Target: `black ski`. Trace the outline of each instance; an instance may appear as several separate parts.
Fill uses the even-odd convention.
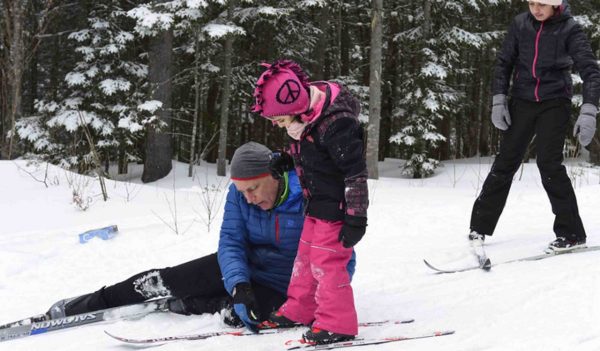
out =
[[[289,331],[298,328],[265,329],[260,329],[257,335],[245,329],[237,330],[229,330],[209,332],[194,334],[171,336],[148,338],[126,338],[112,334],[105,330],[104,332],[109,336],[121,342],[128,344],[145,345],[160,344],[177,341],[182,341],[201,340],[219,336],[247,336],[269,334],[275,334]],[[406,324],[414,322],[414,319],[406,319],[404,320],[388,320],[369,322],[363,322],[359,323],[359,327],[368,327],[398,324]],[[300,325],[297,327],[305,327]]]
[[[428,261],[424,260],[424,263],[430,268],[440,274],[449,273],[455,273],[474,270],[481,269],[488,270],[492,267],[504,264],[527,261],[535,261],[557,256],[559,255],[572,254],[600,250],[600,246],[590,246],[588,247],[582,248],[565,251],[547,253],[531,256],[518,258],[492,264],[493,263],[489,262],[489,268],[487,269],[483,266],[474,266],[456,269],[442,269],[432,265]]]
[[[492,265],[490,260],[485,261],[486,268],[483,267],[485,266],[471,266],[463,268],[455,269],[444,269],[434,266],[426,260],[425,259],[423,260],[426,266],[440,274],[447,273],[455,273],[474,270],[481,269],[486,270],[484,271],[489,271],[493,265]]]
[[[150,313],[157,311],[166,311],[168,298],[163,298],[136,304],[112,308],[55,319],[51,319],[46,315],[39,315],[27,318],[14,322],[6,324],[0,327],[0,342],[6,341],[59,330],[100,322],[140,318]]]
[[[361,346],[382,344],[401,341],[421,339],[455,334],[453,330],[447,331],[439,331],[409,336],[401,336],[389,337],[373,338],[365,339],[361,338],[352,340],[339,342],[328,344],[315,345],[307,344],[303,341],[297,341],[303,344],[287,348],[287,351],[298,350],[312,351],[315,350],[329,350],[333,349],[354,347]]]

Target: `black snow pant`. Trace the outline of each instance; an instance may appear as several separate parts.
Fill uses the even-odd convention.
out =
[[[123,281],[108,287],[104,287],[82,299],[82,303],[78,303],[66,308],[66,315],[70,315],[107,308],[139,303],[152,298],[170,296],[183,302],[186,314],[216,313],[225,308],[232,309],[232,299],[225,288],[216,253],[210,255],[175,266],[159,269],[153,269],[139,273]],[[251,280],[252,285],[262,318],[266,319],[271,312],[278,309],[286,299],[286,294],[280,292]]]
[[[539,103],[513,98],[509,106],[512,123],[509,129],[504,133],[499,152],[484,183],[480,194],[474,204],[471,217],[470,229],[481,234],[492,235],[505,205],[514,175],[523,159],[526,150],[534,135],[536,136],[536,160],[543,186],[549,198],[555,218],[553,229],[557,237],[561,236],[571,240],[585,240],[586,236],[582,221],[579,215],[576,198],[571,182],[563,165],[563,149],[566,133],[569,127],[570,109],[570,101],[562,98],[545,101]]]

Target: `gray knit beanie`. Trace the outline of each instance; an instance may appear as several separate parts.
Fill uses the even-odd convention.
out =
[[[272,153],[268,148],[261,144],[254,142],[249,142],[236,149],[232,158],[230,171],[232,180],[248,180],[263,177],[271,174],[269,168],[269,164],[272,157]]]

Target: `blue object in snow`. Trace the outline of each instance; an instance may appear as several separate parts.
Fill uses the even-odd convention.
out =
[[[82,244],[86,243],[94,237],[98,237],[104,240],[108,240],[114,237],[118,233],[118,229],[116,225],[112,225],[106,227],[87,231],[83,233],[79,234],[79,242]]]

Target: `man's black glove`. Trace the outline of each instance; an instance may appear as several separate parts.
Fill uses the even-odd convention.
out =
[[[294,162],[292,156],[287,153],[282,151],[283,152],[274,152],[272,157],[270,161],[269,168],[273,177],[276,179],[280,179],[283,178],[285,172],[289,171],[294,169]]]
[[[249,283],[238,283],[235,287],[232,294],[235,312],[242,321],[246,327],[246,328],[255,333],[258,333],[258,326],[260,322],[260,316],[257,302],[251,286]]]
[[[205,313],[214,313],[222,311],[224,309],[232,309],[232,304],[230,296],[224,297],[217,297],[209,298],[201,296],[188,296],[184,298],[172,298],[168,300],[167,307],[170,312],[186,315],[197,315]]]
[[[341,230],[339,234],[338,241],[342,241],[344,248],[349,248],[354,246],[361,240],[365,233],[367,224],[367,217],[360,217],[346,214],[344,219],[344,223]]]

